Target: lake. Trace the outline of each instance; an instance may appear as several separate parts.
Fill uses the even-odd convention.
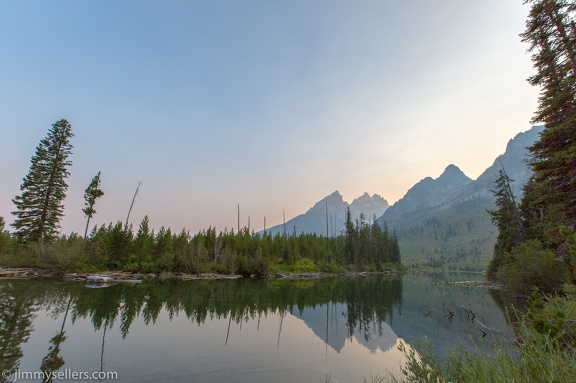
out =
[[[511,339],[513,335],[502,309],[503,305],[497,293],[482,288],[445,285],[436,282],[451,280],[480,280],[482,275],[379,276],[296,280],[217,280],[144,282],[140,284],[119,284],[104,288],[87,288],[82,282],[0,280],[0,361],[5,381],[24,381],[35,373],[59,373],[58,380],[71,381],[77,376],[100,378],[104,381],[142,382],[358,382],[390,371],[397,373],[405,357],[397,348],[401,341],[418,350],[418,340],[430,339],[434,351],[441,356],[454,345],[473,350],[471,339],[478,341],[485,331],[484,341],[502,337]],[[475,313],[473,321],[465,308]]]

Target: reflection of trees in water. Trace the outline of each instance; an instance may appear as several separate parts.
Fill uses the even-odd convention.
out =
[[[23,343],[27,342],[33,329],[32,322],[35,317],[36,306],[39,300],[44,300],[46,291],[42,289],[42,286],[36,283],[24,284],[18,281],[5,281],[0,286],[0,370],[14,372],[19,368],[22,352],[21,347]]]
[[[118,321],[123,338],[127,336],[134,320],[140,316],[146,325],[155,323],[163,309],[171,319],[183,312],[190,321],[202,324],[207,320],[226,318],[238,324],[258,319],[272,313],[283,315],[330,303],[341,303],[347,306],[347,321],[351,337],[355,329],[360,329],[365,337],[369,337],[372,330],[381,334],[382,324],[385,320],[393,321],[393,309],[399,309],[402,297],[402,281],[400,277],[369,277],[365,278],[339,278],[316,280],[272,280],[195,281],[191,282],[172,281],[136,284],[122,284],[100,289],[89,289],[79,283],[50,281],[0,281],[0,353],[3,369],[18,369],[22,345],[30,336],[34,314],[37,309],[49,311],[54,318],[62,317],[62,325],[59,333],[51,339],[51,344],[41,366],[42,370],[55,371],[65,363],[59,353],[61,344],[66,338],[64,328],[68,316],[73,323],[82,318],[89,318],[96,331],[103,330],[103,347],[106,328],[112,328]]]
[[[449,350],[456,346],[472,353],[489,350],[487,346],[493,341],[508,343],[513,336],[512,331],[506,320],[503,310],[508,302],[499,300],[500,294],[483,288],[452,285],[445,284],[446,280],[455,281],[480,280],[483,276],[475,274],[439,275],[428,274],[406,277],[403,281],[403,288],[407,298],[403,299],[402,306],[402,320],[398,320],[391,324],[392,329],[397,336],[410,343],[417,352],[426,351],[423,343],[418,341],[425,338],[432,343],[432,352],[440,359],[444,358]],[[472,310],[474,314],[473,321],[466,310]],[[450,311],[454,312],[453,318],[449,315]],[[483,332],[489,333],[483,338]]]
[[[400,306],[402,290],[401,278],[387,278],[367,278],[284,281],[254,281],[250,280],[178,282],[174,281],[136,285],[118,285],[103,289],[84,289],[78,296],[73,311],[73,320],[80,318],[90,318],[96,330],[101,329],[104,323],[109,323],[110,328],[119,318],[121,332],[124,337],[128,334],[130,326],[136,317],[142,317],[145,324],[155,323],[162,309],[166,311],[170,319],[183,312],[189,320],[202,324],[208,319],[229,319],[237,324],[251,320],[258,320],[263,314],[302,311],[307,307],[311,308],[331,302],[348,304],[348,317],[350,328],[358,327],[367,329],[375,321],[382,322],[387,319],[392,320],[393,309]]]
[[[382,325],[387,319],[390,324],[393,322],[394,309],[399,310],[401,306],[402,294],[402,278],[395,278],[393,279],[378,279],[374,281],[369,281],[365,279],[359,279],[356,284],[355,288],[347,290],[347,315],[349,334],[352,338],[356,327],[360,331],[367,342],[370,339],[372,331],[376,333],[381,337],[383,329]]]
[[[489,290],[489,294],[492,300],[501,311],[505,314],[506,322],[514,329],[516,324],[518,324],[518,319],[526,313],[528,305],[527,299],[523,297],[515,297],[498,290]]]
[[[72,296],[70,296],[62,322],[61,328],[59,333],[53,337],[50,341],[51,345],[49,348],[47,355],[43,358],[40,369],[44,374],[44,379],[48,382],[52,382],[52,375],[48,373],[58,371],[64,364],[64,360],[60,353],[60,346],[66,339],[64,328],[67,320],[69,311],[72,301]]]
[[[55,318],[61,316],[62,312],[68,311],[74,299],[74,289],[63,287],[63,283],[46,283],[42,281],[14,281],[0,281],[0,371],[8,370],[14,372],[19,368],[22,355],[21,346],[27,342],[33,329],[32,324],[38,309],[46,310]],[[63,365],[64,361],[59,354],[61,343],[67,338],[64,334],[64,326],[67,315],[65,315],[60,333],[51,339],[51,345],[41,367],[42,371],[55,371]],[[77,290],[78,284],[74,284]]]

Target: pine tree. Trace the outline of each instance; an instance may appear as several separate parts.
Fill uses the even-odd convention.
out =
[[[99,173],[94,177],[85,191],[84,196],[85,203],[86,207],[82,209],[83,213],[87,216],[87,222],[84,235],[84,238],[86,238],[90,220],[96,212],[94,208],[95,203],[97,199],[104,195],[104,192],[100,189],[101,177],[101,172],[97,172]]]
[[[391,237],[389,242],[390,250],[390,261],[394,263],[400,264],[401,262],[401,255],[400,253],[398,237],[395,230],[393,230],[392,237]]]
[[[151,262],[154,249],[155,236],[154,232],[150,230],[149,225],[149,219],[147,215],[146,215],[141,222],[134,241],[134,251],[136,258],[139,262]]]
[[[382,248],[380,245],[381,239],[383,235],[382,229],[377,222],[377,216],[373,215],[371,228],[370,229],[370,233],[371,241],[370,245],[371,255],[371,260],[373,264],[377,264],[379,266],[383,261],[383,256],[382,258],[383,253]]]
[[[344,262],[346,264],[350,264],[355,263],[356,259],[356,243],[357,233],[352,222],[350,210],[348,206],[346,213],[345,230],[345,248],[344,253],[345,257]]]
[[[57,236],[60,220],[63,215],[64,207],[62,203],[65,197],[68,186],[65,180],[69,175],[67,168],[73,164],[67,158],[72,152],[72,146],[69,141],[74,136],[68,121],[59,119],[52,127],[45,138],[41,140],[32,159],[29,171],[20,188],[23,193],[12,200],[18,210],[12,213],[17,217],[12,225],[16,230],[15,234],[21,241],[29,241],[48,240]]]
[[[488,268],[487,274],[490,279],[495,279],[496,273],[502,264],[506,255],[525,240],[525,234],[519,208],[516,202],[510,183],[513,182],[509,177],[504,170],[499,170],[499,176],[496,180],[496,189],[491,191],[495,197],[496,210],[487,210],[491,217],[492,221],[499,231],[494,248],[494,254]]]
[[[119,221],[114,225],[108,224],[106,240],[107,253],[111,261],[118,267],[124,263],[128,259],[133,239],[132,225],[127,227]]]
[[[370,227],[366,222],[364,213],[361,213],[358,220],[356,220],[357,244],[356,249],[357,247],[356,263],[362,268],[368,261],[367,257],[371,256],[370,255]]]
[[[550,218],[549,210],[545,216],[544,211],[544,200],[545,194],[538,190],[542,185],[535,181],[535,176],[533,175],[523,187],[523,197],[519,206],[527,239],[537,240],[546,245],[547,247],[552,248],[555,244],[559,242],[560,234],[557,225]]]
[[[557,228],[561,223],[573,227],[576,217],[576,3],[572,0],[526,0],[532,6],[526,25],[526,30],[521,36],[528,44],[537,73],[529,78],[530,84],[541,88],[538,108],[533,119],[533,123],[542,122],[546,124],[539,141],[529,148],[533,155],[532,167],[534,171],[534,178],[529,190],[529,198],[534,209],[541,210],[541,218]]]

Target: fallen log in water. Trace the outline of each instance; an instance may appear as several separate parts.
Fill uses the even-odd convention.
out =
[[[117,279],[109,275],[88,275],[85,280],[86,285],[95,286],[110,285],[118,283],[141,283],[143,280],[135,279]]]
[[[45,278],[53,278],[61,276],[63,274],[60,272],[45,269],[25,268],[0,268],[0,279],[22,279]]]

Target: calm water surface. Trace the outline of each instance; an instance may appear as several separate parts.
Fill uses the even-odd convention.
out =
[[[497,295],[481,288],[436,285],[431,282],[447,280],[445,275],[426,276],[380,276],[316,280],[144,282],[137,285],[121,284],[99,289],[88,288],[78,282],[42,281],[0,281],[0,370],[28,372],[115,372],[121,382],[356,382],[377,374],[384,376],[387,370],[397,372],[404,359],[397,347],[401,341],[418,350],[416,339],[431,339],[435,352],[442,355],[447,347],[458,345],[472,349],[470,339],[479,339],[482,328],[490,334],[484,339],[512,335]],[[463,307],[474,310],[476,318],[470,321]],[[461,275],[451,279],[464,280],[481,278]],[[4,381],[25,381],[16,374]],[[448,308],[456,313],[452,318],[447,317]]]

